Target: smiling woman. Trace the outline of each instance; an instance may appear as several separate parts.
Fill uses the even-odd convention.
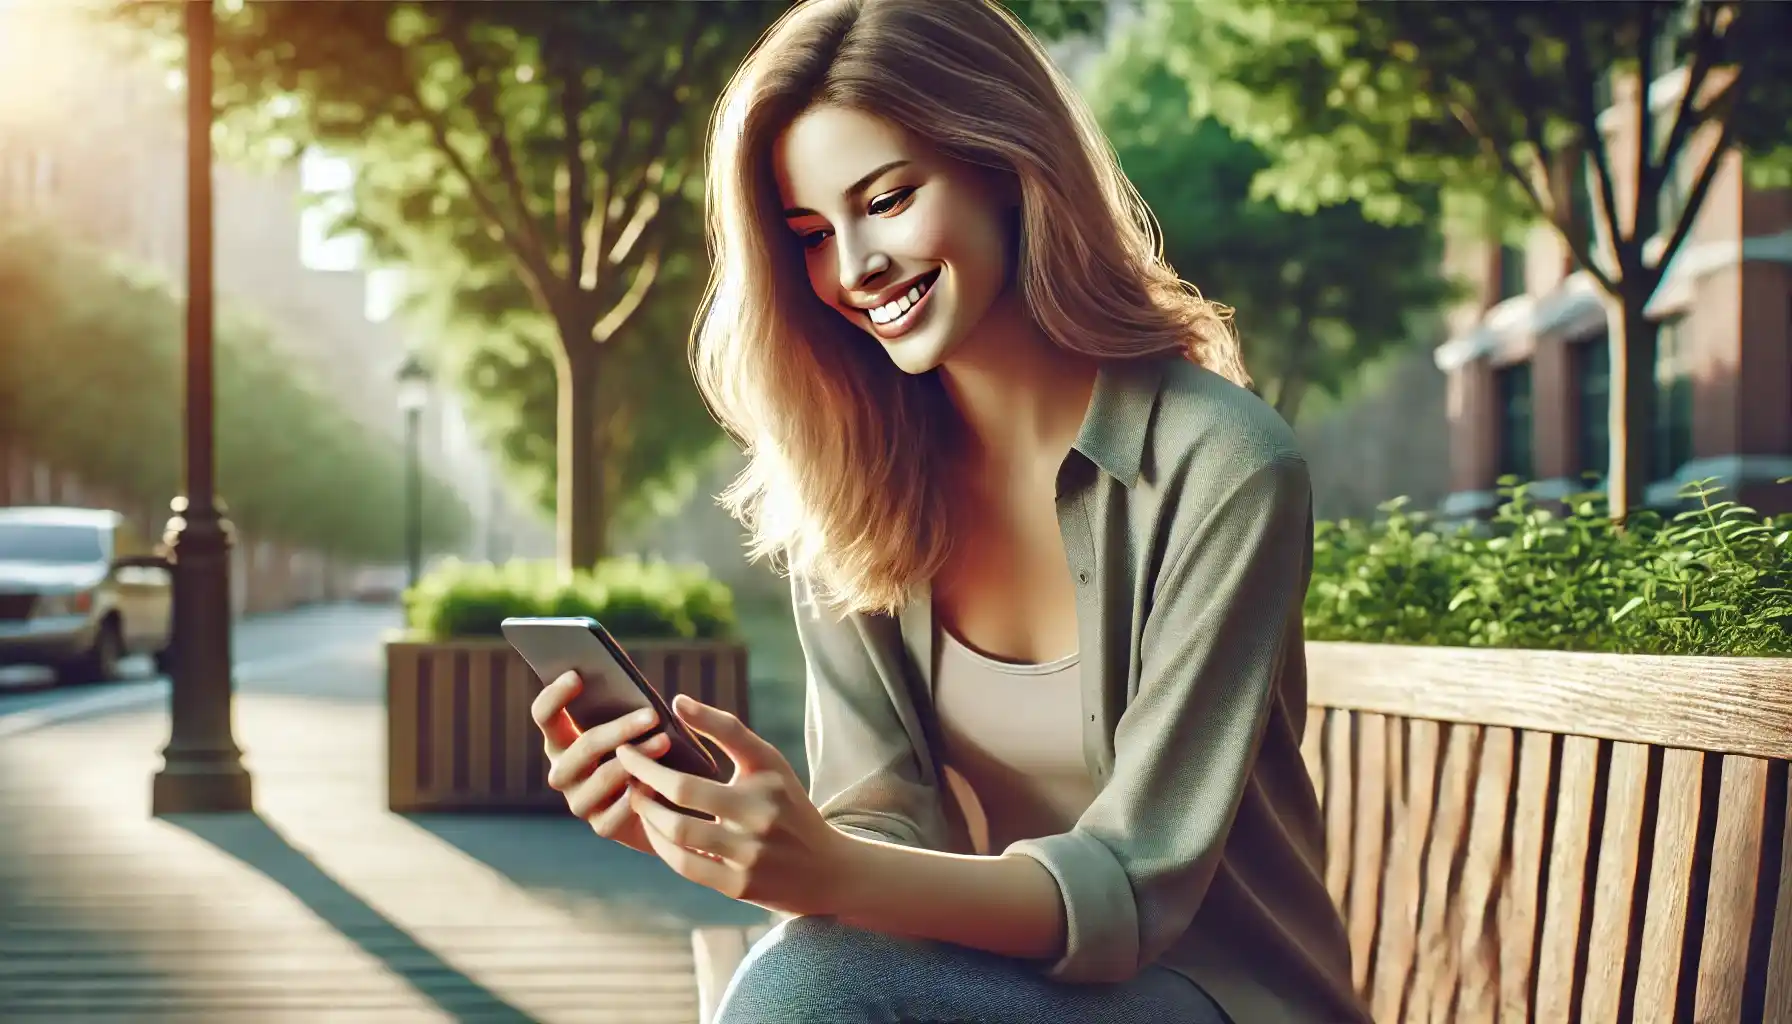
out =
[[[716,412],[748,450],[750,464],[725,499],[752,532],[752,548],[789,568],[807,674],[808,793],[779,752],[732,716],[681,697],[671,710],[728,754],[736,773],[724,782],[664,766],[644,724],[545,730],[558,784],[597,831],[651,852],[686,878],[790,917],[745,959],[718,1008],[719,1023],[923,1020],[1362,1023],[1342,921],[1326,888],[1320,807],[1300,750],[1306,709],[1301,612],[1313,556],[1310,479],[1287,424],[1248,390],[1227,317],[1162,263],[1153,224],[1084,106],[1024,28],[992,0],[809,0],[767,34],[727,89],[714,129],[707,179],[715,278],[692,344],[697,379]],[[547,690],[536,720],[558,723],[562,691]]]
[[[720,104],[707,183],[716,271],[692,352],[699,383],[721,421],[751,448],[750,467],[725,498],[754,532],[754,555],[778,554],[852,608],[893,610],[915,580],[930,577],[946,560],[946,535],[938,529],[948,481],[924,469],[958,446],[936,369],[972,332],[1015,338],[1015,324],[1062,355],[1124,358],[1178,353],[1237,383],[1246,378],[1223,308],[1204,300],[1161,261],[1154,220],[1122,173],[1085,106],[1026,30],[994,4],[805,3],[773,29],[731,83]],[[882,465],[890,487],[856,471]]]

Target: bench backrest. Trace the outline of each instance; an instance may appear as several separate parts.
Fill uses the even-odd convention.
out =
[[[1348,923],[1357,982],[1381,1024],[1405,1021],[1792,1021],[1792,820],[1788,814],[1788,759],[1792,757],[1792,659],[1675,658],[1310,643],[1310,710],[1304,748],[1324,803],[1329,847],[1328,884]]]

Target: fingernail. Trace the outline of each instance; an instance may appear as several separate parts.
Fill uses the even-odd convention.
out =
[[[645,708],[633,713],[630,717],[631,724],[639,726],[643,726],[651,724],[656,718],[655,711],[651,708]]]
[[[559,685],[567,685],[578,682],[578,677],[576,672],[570,670],[561,674],[554,682]]]

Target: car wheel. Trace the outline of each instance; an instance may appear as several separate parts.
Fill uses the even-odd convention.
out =
[[[83,657],[63,667],[59,673],[59,680],[64,683],[86,683],[111,680],[117,678],[119,662],[123,654],[123,644],[119,626],[116,618],[107,618],[100,625],[91,648]]]

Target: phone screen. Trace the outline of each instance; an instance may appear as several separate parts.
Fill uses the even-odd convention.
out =
[[[669,733],[672,745],[660,761],[680,771],[720,780],[723,770],[696,736],[678,719],[672,709],[603,627],[591,618],[509,618],[502,623],[503,633],[544,686],[568,671],[578,672],[583,684],[582,692],[568,705],[567,712],[581,732],[649,706],[657,710],[661,728]]]

